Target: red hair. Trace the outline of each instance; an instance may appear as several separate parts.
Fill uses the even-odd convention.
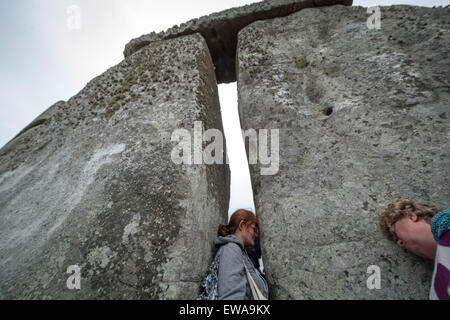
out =
[[[228,225],[222,224],[219,225],[218,232],[218,236],[226,236],[230,234],[234,234],[239,225],[241,221],[244,221],[244,225],[255,224],[258,229],[259,229],[259,224],[256,215],[252,212],[244,209],[240,209],[236,211],[235,211],[231,217],[229,222]]]

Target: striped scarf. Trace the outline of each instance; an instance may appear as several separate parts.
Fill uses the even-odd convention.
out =
[[[433,217],[431,221],[431,231],[436,242],[438,243],[439,239],[443,232],[445,232],[449,227],[450,229],[450,208],[440,212]]]

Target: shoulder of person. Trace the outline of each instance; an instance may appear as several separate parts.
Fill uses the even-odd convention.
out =
[[[243,261],[242,256],[243,258],[243,251],[240,246],[236,243],[231,242],[226,244],[221,247],[221,256],[226,258],[224,259],[228,260],[239,261]]]
[[[237,243],[233,242],[230,242],[222,246],[223,249],[221,250],[225,250],[229,252],[233,252],[242,254],[242,248]]]

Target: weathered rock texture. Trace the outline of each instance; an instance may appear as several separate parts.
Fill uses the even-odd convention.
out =
[[[153,42],[195,33],[201,33],[208,45],[216,70],[216,76],[218,83],[236,82],[235,61],[237,35],[240,30],[254,21],[286,16],[301,9],[336,4],[344,4],[351,5],[353,0],[268,0],[249,5],[220,12],[189,21],[178,26],[173,27],[164,32],[156,33],[154,32],[132,40],[125,46],[124,55],[126,57]]]
[[[403,196],[433,203],[444,208],[448,207],[450,172],[449,152],[450,60],[448,53],[450,13],[448,8],[426,8],[407,6],[381,7],[382,23],[380,30],[368,30],[366,8],[338,6],[306,9],[284,18],[256,22],[239,32],[238,53],[238,81],[240,116],[243,129],[280,128],[280,167],[277,175],[261,176],[259,166],[251,166],[251,172],[256,210],[261,220],[263,258],[273,299],[427,299],[433,264],[409,254],[384,238],[378,227],[379,210],[393,198]],[[370,264],[381,268],[381,290],[369,290],[366,284]]]
[[[199,282],[211,259],[211,248],[218,224],[226,220],[229,197],[229,173],[227,165],[175,165],[171,160],[171,151],[175,144],[171,142],[172,131],[182,128],[192,130],[195,120],[203,121],[204,128],[222,128],[214,69],[205,40],[198,34],[150,44],[93,80],[80,92],[68,101],[53,106],[0,151],[0,298],[65,299],[141,299],[191,299],[196,297]],[[69,290],[65,284],[70,275],[65,272],[70,265],[81,266],[81,290]]]

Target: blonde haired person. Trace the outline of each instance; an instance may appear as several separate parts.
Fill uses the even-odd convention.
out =
[[[440,210],[434,205],[414,201],[404,198],[392,200],[389,204],[382,209],[380,220],[380,225],[384,233],[392,240],[396,242],[398,246],[403,247],[415,254],[435,261],[433,276],[430,291],[430,299],[435,300],[450,300],[450,209],[439,212]]]

